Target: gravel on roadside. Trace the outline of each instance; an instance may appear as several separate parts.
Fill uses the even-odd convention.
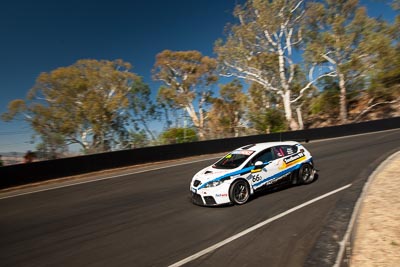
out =
[[[360,210],[357,218],[350,262],[350,267],[379,267],[393,267],[400,266],[400,151],[388,159],[386,163],[376,176],[372,178],[362,201]]]

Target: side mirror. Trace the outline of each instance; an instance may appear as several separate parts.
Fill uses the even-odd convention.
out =
[[[254,165],[256,167],[260,167],[264,165],[265,164],[261,161],[257,161]]]
[[[251,170],[251,173],[254,173],[261,172],[263,167],[265,164],[261,161],[257,161],[256,163],[255,161],[254,168],[255,169]]]

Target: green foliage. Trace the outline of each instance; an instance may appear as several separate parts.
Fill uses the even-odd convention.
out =
[[[149,139],[145,131],[143,130],[139,130],[141,131],[134,131],[129,132],[129,136],[130,142],[129,140],[130,146],[130,148],[138,148],[145,147],[150,144]]]
[[[195,130],[191,128],[170,128],[162,133],[160,136],[160,141],[161,139],[162,144],[172,144],[189,142],[193,142],[198,141],[198,138]]]
[[[141,80],[139,80],[132,85],[132,86],[128,96],[130,105],[130,109],[132,112],[132,120],[135,130],[139,131],[143,128],[151,138],[152,142],[156,139],[148,124],[148,122],[152,120],[156,120],[160,119],[161,114],[158,107],[156,106],[151,98],[151,92],[150,87]]]
[[[327,77],[320,80],[318,85],[321,90],[314,93],[313,97],[310,100],[308,104],[308,110],[311,115],[323,115],[323,114],[336,117],[339,112],[340,96],[340,90],[339,85],[336,78],[331,77]]]
[[[68,151],[64,136],[60,134],[54,133],[50,133],[45,135],[41,135],[42,142],[37,145],[36,147],[37,151],[40,156],[40,158],[49,159],[54,159],[59,158],[67,151]]]
[[[283,112],[276,109],[269,108],[258,111],[258,113],[253,113],[249,115],[251,125],[257,132],[261,134],[266,133],[270,133],[286,131],[288,128],[288,126]]]
[[[249,88],[249,92],[250,98],[248,104],[248,119],[251,127],[258,133],[264,134],[262,133],[280,132],[288,129],[288,125],[284,115],[283,111],[277,108],[281,105],[281,99],[276,97],[274,94],[268,93],[260,89],[260,85],[255,83]]]
[[[217,81],[217,76],[215,72],[217,65],[216,60],[203,55],[197,51],[175,51],[165,50],[156,56],[156,62],[153,71],[155,80],[163,81],[164,85],[160,89],[158,93],[158,102],[163,103],[164,107],[178,108],[186,111],[190,117],[194,126],[195,126],[201,139],[205,139],[205,106],[209,101],[211,94],[210,86]]]
[[[288,1],[276,0],[272,1],[255,0],[249,1],[242,5],[238,5],[235,9],[234,16],[239,19],[239,23],[227,26],[229,33],[225,41],[219,39],[215,44],[214,50],[217,54],[222,74],[242,78],[258,83],[264,87],[264,90],[272,91],[283,90],[285,85],[290,84],[290,77],[293,75],[291,65],[293,62],[292,55],[296,45],[301,42],[300,25],[300,21],[302,17],[303,6],[300,1]]]
[[[177,105],[183,108],[185,107],[195,99],[199,93],[195,90],[197,86],[209,86],[217,81],[217,77],[214,72],[216,68],[216,61],[213,59],[203,55],[197,51],[175,51],[165,50],[156,56],[156,62],[153,71],[154,75],[154,79],[164,82],[165,85],[160,93]]]
[[[6,121],[10,121],[15,117],[21,113],[22,113],[27,109],[25,101],[21,99],[17,99],[12,101],[8,104],[8,112],[2,114],[1,116],[2,120]]]
[[[271,133],[276,132],[280,132],[288,130],[288,126],[286,122],[284,114],[282,111],[274,109],[268,109],[265,115],[266,119],[266,121],[270,127],[267,128]]]
[[[400,0],[392,0],[392,6],[393,10],[399,11],[400,9]]]
[[[130,105],[129,96],[134,85],[142,83],[140,77],[130,71],[131,65],[121,60],[110,61],[80,60],[71,66],[59,68],[48,73],[41,73],[37,79],[35,86],[29,91],[27,100],[15,100],[10,103],[8,112],[2,115],[3,119],[9,120],[21,115],[29,122],[33,129],[48,146],[59,145],[62,139],[64,144],[79,144],[85,152],[99,152],[124,147],[128,136],[126,128],[129,122],[129,107],[135,104]]]
[[[365,84],[364,78],[369,71],[373,69],[376,64],[376,60],[382,51],[386,39],[382,25],[376,20],[368,17],[365,7],[360,6],[358,0],[343,0],[339,1],[327,0],[322,2],[312,2],[308,5],[305,28],[307,46],[303,56],[307,62],[316,62],[324,63],[336,71],[340,90],[340,117],[342,124],[347,121],[348,107],[354,99],[348,97],[358,90],[359,92],[363,89],[362,85]],[[322,102],[330,93],[322,95],[319,100],[320,104],[326,105]]]
[[[393,43],[393,34],[390,39],[390,31],[385,39],[381,38],[380,48],[378,51],[379,55],[375,58],[375,68],[369,72],[370,79],[370,83],[367,92],[370,98],[381,101],[388,101],[393,100],[400,97],[400,47],[397,43],[397,48]]]
[[[327,89],[322,92],[315,98],[311,101],[310,110],[311,114],[314,115],[322,114],[326,114],[330,116],[337,116],[337,115],[339,111],[339,104],[340,92],[338,88],[330,88],[332,89]]]
[[[294,130],[302,127],[301,119],[295,120],[293,114],[294,108],[301,105],[305,95],[312,89],[312,84],[321,77],[334,75],[333,71],[325,68],[325,71],[313,72],[315,66],[324,62],[313,58],[310,63],[308,81],[304,73],[307,69],[305,65],[300,66],[298,59],[294,52],[303,49],[304,39],[303,27],[305,8],[305,1],[298,0],[294,1],[274,0],[270,1],[258,0],[249,0],[245,4],[237,6],[234,14],[240,22],[228,27],[229,33],[225,41],[218,40],[214,48],[221,66],[222,75],[236,77],[259,84],[264,96],[271,95],[275,98],[280,98],[281,105],[276,107],[283,110],[289,128]]]
[[[212,107],[208,114],[208,125],[207,123],[209,134],[213,137],[231,137],[240,135],[240,132],[244,132],[245,128],[241,124],[241,120],[244,116],[246,111],[247,96],[242,92],[243,87],[239,80],[235,79],[227,84],[220,86],[220,97],[214,98],[211,99]]]

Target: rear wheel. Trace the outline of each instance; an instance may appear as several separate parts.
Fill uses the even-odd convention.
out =
[[[307,184],[311,183],[314,179],[314,171],[311,165],[307,163],[304,163],[300,168],[298,172],[298,182],[301,184]]]
[[[250,194],[250,190],[249,186],[247,182],[243,180],[239,180],[235,182],[234,182],[230,188],[230,198],[233,203],[239,205],[246,203],[249,198]]]

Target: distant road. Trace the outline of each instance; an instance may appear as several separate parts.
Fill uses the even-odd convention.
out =
[[[322,265],[317,260],[333,261],[336,245],[341,240],[354,204],[366,179],[376,166],[388,156],[400,148],[400,130],[395,130],[313,142],[305,145],[311,152],[319,172],[319,180],[309,185],[292,187],[277,191],[259,194],[245,205],[215,208],[197,207],[189,201],[189,183],[193,174],[203,167],[212,163],[215,159],[180,165],[174,162],[173,166],[154,170],[120,176],[113,178],[34,193],[0,199],[0,266],[169,266],[187,258],[186,266],[302,266]],[[277,215],[281,216],[213,251],[212,246],[259,223],[267,221]],[[209,247],[209,252],[199,258],[188,258]],[[314,199],[340,188],[344,188],[319,200]],[[316,202],[303,207],[299,205],[311,200]]]

